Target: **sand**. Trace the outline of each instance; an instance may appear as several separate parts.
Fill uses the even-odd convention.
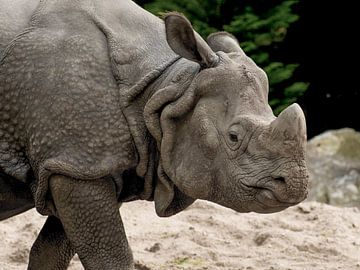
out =
[[[340,208],[314,202],[306,202],[279,213],[264,215],[254,213],[242,214],[233,211],[204,201],[196,202],[193,206],[179,214],[170,218],[160,218],[156,216],[152,203],[140,201],[124,204],[121,210],[129,241],[132,247],[137,269],[146,270],[176,270],[180,269],[193,270],[238,270],[242,269],[251,270],[265,269],[270,270],[304,270],[312,269],[325,270],[338,269],[351,270],[360,269],[360,211],[356,208]],[[29,249],[46,218],[31,210],[23,214],[4,221],[0,223],[0,270],[26,269]],[[78,258],[74,258],[69,268],[73,270],[83,269]]]

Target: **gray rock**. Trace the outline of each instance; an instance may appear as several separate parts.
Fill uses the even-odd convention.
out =
[[[308,199],[327,203],[340,206],[355,206],[360,207],[360,133],[350,128],[328,131],[315,137],[308,142],[307,153],[307,158],[310,177],[310,190]]]

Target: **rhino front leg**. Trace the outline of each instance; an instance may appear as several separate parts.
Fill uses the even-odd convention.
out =
[[[85,269],[89,270],[112,269],[133,270],[133,260],[131,251],[128,244],[119,211],[116,195],[115,185],[112,181],[107,179],[89,180],[87,181],[74,179],[62,176],[53,176],[50,180],[50,189],[58,215],[64,227],[66,234],[73,245]]]
[[[59,219],[53,216],[49,216],[46,221],[41,231],[31,249],[28,270],[46,270],[50,269],[59,270],[63,270],[67,269],[71,259],[74,255],[75,251],[65,233],[62,225]]]

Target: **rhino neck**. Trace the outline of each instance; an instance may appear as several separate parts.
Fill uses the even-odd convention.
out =
[[[181,58],[173,52],[167,43],[164,22],[136,5],[131,1],[106,0],[108,1],[96,1],[96,11],[93,15],[93,20],[106,37],[108,44],[113,73],[118,85],[120,106],[128,124],[138,156],[138,163],[136,169],[136,174],[145,180],[143,190],[139,195],[140,199],[154,200],[158,215],[163,216],[173,215],[189,205],[195,200],[180,192],[163,170],[160,154],[158,150],[161,142],[161,134],[159,122],[161,111],[166,105],[180,97],[186,90],[200,69],[198,64]],[[148,121],[154,120],[154,125],[146,123],[145,114],[146,107],[151,117],[147,117]]]
[[[158,150],[161,142],[161,137],[154,134],[162,134],[158,125],[150,126],[145,118],[146,114],[144,110],[155,96],[156,101],[152,113],[152,117],[154,117],[154,124],[159,122],[161,111],[169,102],[173,101],[183,93],[191,83],[193,78],[197,73],[199,69],[198,65],[178,56],[176,59],[157,69],[149,73],[130,88],[128,93],[125,96],[124,92],[120,93],[122,111],[127,120],[138,155],[138,163],[136,169],[137,174],[141,177],[145,178],[145,190],[142,198],[148,197],[153,190],[152,186],[146,187],[146,183],[153,183],[157,181],[156,167],[159,163],[160,154]],[[149,133],[149,127],[153,129]]]
[[[194,202],[194,199],[181,192],[175,185],[173,179],[170,178],[164,169],[164,157],[162,152],[163,132],[160,120],[167,106],[171,106],[179,100],[182,96],[186,96],[190,90],[193,81],[200,69],[199,65],[182,58],[167,68],[145,91],[143,97],[143,101],[142,114],[145,125],[147,135],[151,142],[152,151],[149,152],[149,158],[147,163],[145,181],[145,188],[151,181],[152,185],[153,196],[152,198],[155,202],[155,207],[156,211],[159,216],[170,216],[181,211]]]
[[[200,65],[183,58],[179,58],[174,63],[170,65],[152,82],[145,88],[141,96],[138,96],[139,103],[138,107],[141,111],[146,130],[151,138],[155,139],[158,149],[160,149],[162,138],[162,134],[160,122],[161,114],[168,104],[174,102],[182,96],[187,90],[200,69]]]
[[[142,192],[138,195],[140,199],[155,200],[155,205],[161,205],[161,207],[157,206],[157,213],[162,216],[173,214],[181,210],[187,205],[193,202],[193,200],[187,200],[187,197],[178,190],[167,176],[162,167],[160,148],[161,141],[160,116],[166,105],[174,101],[182,95],[186,91],[199,70],[199,65],[182,58],[178,58],[161,68],[154,70],[134,85],[132,95],[126,95],[127,101],[126,105],[122,102],[122,111],[127,120],[138,156],[138,163],[136,169],[136,174],[144,179],[144,186]],[[178,206],[177,202],[183,202]],[[178,197],[183,199],[177,201]],[[183,203],[187,201],[190,203]]]
[[[154,157],[150,157],[156,150],[156,143],[148,132],[143,115],[144,109],[147,102],[158,89],[167,82],[166,75],[171,68],[175,65],[179,58],[178,56],[177,58],[154,70],[145,75],[145,76],[124,91],[122,87],[119,94],[120,98],[120,107],[127,121],[134,143],[138,156],[138,164],[136,168],[137,174],[141,177],[146,177],[144,176],[153,170],[151,168],[155,163]],[[155,149],[151,149],[153,144]],[[150,159],[152,162],[150,165]]]

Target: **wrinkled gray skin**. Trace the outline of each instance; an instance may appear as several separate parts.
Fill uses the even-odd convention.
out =
[[[150,14],[129,0],[75,0],[0,0],[0,221],[34,207],[41,213],[49,216],[30,252],[29,269],[65,269],[76,251],[85,269],[133,269],[132,257],[118,210],[119,203],[137,199],[154,200],[158,216],[170,216],[184,209],[196,199],[203,199],[215,202],[240,212],[268,213],[282,210],[303,200],[307,192],[307,171],[304,159],[306,128],[304,116],[299,106],[295,104],[284,110],[277,119],[268,105],[268,82],[265,73],[246,56],[232,36],[224,32],[211,35],[206,42],[192,29],[190,23],[180,14],[168,14],[163,21]]]

